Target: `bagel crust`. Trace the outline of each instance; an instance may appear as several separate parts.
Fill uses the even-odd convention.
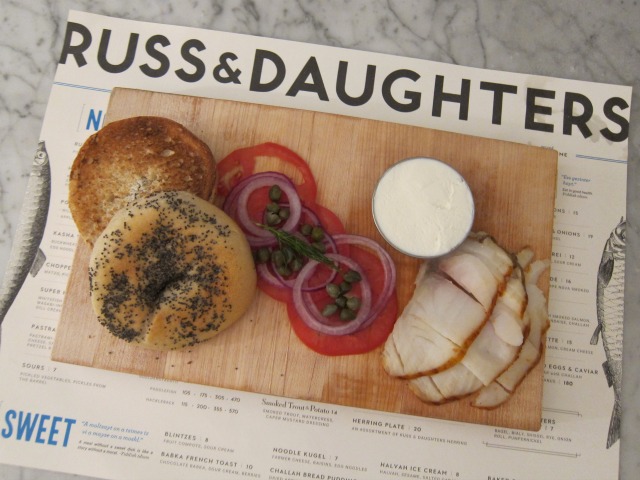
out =
[[[161,192],[138,198],[116,213],[96,242],[90,259],[89,274],[92,306],[101,324],[117,337],[150,349],[169,350],[193,345],[210,339],[238,320],[250,306],[256,291],[256,273],[252,255],[246,238],[236,223],[216,206],[188,192]]]
[[[109,123],[87,139],[78,152],[71,168],[69,182],[69,209],[82,238],[91,245],[106,226],[114,213],[138,196],[167,190],[188,191],[204,199],[212,200],[216,178],[215,160],[209,147],[181,124],[167,118],[150,116],[137,116]]]

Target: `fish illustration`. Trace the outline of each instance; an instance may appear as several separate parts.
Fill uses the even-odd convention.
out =
[[[28,274],[35,276],[43,265],[45,260],[44,254],[40,249],[40,244],[43,236],[49,209],[51,186],[51,174],[49,158],[44,141],[40,141],[32,165],[18,227],[0,292],[0,324],[1,324],[24,282]]]
[[[597,276],[597,296],[596,300],[598,324],[591,340],[592,345],[598,344],[598,336],[601,336],[606,358],[603,364],[603,370],[609,386],[613,387],[614,397],[614,405],[609,428],[606,447],[610,448],[620,437],[621,395],[622,368],[623,326],[624,294],[626,231],[626,222],[623,217],[614,229],[605,244]]]

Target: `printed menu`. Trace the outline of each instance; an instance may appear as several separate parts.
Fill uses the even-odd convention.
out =
[[[424,480],[553,478],[561,470],[564,478],[618,478],[625,237],[627,157],[631,87],[485,70],[380,54],[176,26],[145,23],[73,11],[69,15],[60,58],[35,155],[23,213],[5,279],[0,343],[0,463],[110,478],[228,478],[353,480],[376,478],[411,478]],[[50,355],[79,235],[67,208],[68,171],[79,146],[103,124],[111,90],[116,86],[295,108],[400,123],[551,148],[559,153],[549,304],[550,322],[545,360],[542,428],[534,432],[403,415],[145,377],[50,361]]]

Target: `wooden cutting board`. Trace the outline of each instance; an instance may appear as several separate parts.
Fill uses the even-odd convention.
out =
[[[472,189],[476,204],[475,230],[488,231],[510,250],[531,245],[538,258],[550,258],[558,154],[553,150],[385,122],[269,106],[116,88],[111,95],[106,122],[138,115],[157,115],[171,118],[183,124],[210,145],[217,160],[238,148],[271,141],[290,147],[308,161],[319,183],[319,202],[337,213],[349,232],[369,236],[386,246],[374,225],[371,214],[371,197],[375,184],[385,169],[399,160],[413,156],[431,156],[449,163],[465,177]],[[290,328],[284,306],[259,292],[245,317],[210,342],[184,350],[161,353],[142,349],[112,337],[96,320],[90,305],[87,268],[90,250],[81,240],[76,251],[52,354],[54,361],[226,388],[369,409],[531,430],[540,429],[544,361],[540,362],[508,403],[491,412],[470,407],[468,399],[441,406],[423,404],[410,392],[405,382],[387,375],[381,365],[379,349],[363,356],[326,357],[312,352],[300,342]],[[398,296],[401,309],[410,298],[419,262],[388,248],[398,268]]]

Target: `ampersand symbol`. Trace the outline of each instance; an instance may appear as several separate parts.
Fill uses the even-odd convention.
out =
[[[239,78],[241,73],[241,69],[235,69],[230,66],[228,62],[237,60],[238,57],[233,53],[227,52],[220,56],[219,61],[219,65],[215,67],[213,73],[214,79],[220,83],[228,83],[232,82],[237,84],[241,83]]]

